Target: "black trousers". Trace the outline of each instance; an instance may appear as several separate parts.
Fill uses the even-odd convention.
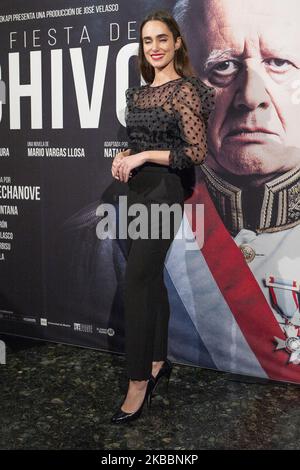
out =
[[[169,248],[179,228],[183,216],[184,198],[184,193],[179,173],[169,167],[156,164],[147,164],[135,170],[132,177],[128,182],[129,189],[128,196],[128,208],[137,203],[141,203],[146,208],[148,215],[147,222],[148,238],[134,238],[128,235],[128,255],[125,276],[124,304],[125,336],[125,350],[127,377],[132,380],[146,380],[150,378],[152,367],[152,361],[162,361],[167,358],[168,346],[168,328],[170,312],[168,295],[164,280],[164,263]],[[151,208],[158,204],[167,204],[167,209],[176,202],[180,217],[173,217],[170,210],[170,233],[168,238],[163,238],[162,226],[165,216],[160,216],[159,220],[151,216]],[[159,239],[151,238],[151,227],[159,231]],[[130,224],[139,214],[128,217],[128,229]],[[138,232],[142,227],[138,226]]]

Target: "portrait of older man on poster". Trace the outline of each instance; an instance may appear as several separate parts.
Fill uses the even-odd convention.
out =
[[[203,202],[205,206],[205,237],[202,252],[200,280],[207,286],[206,294],[198,298],[200,314],[204,319],[198,323],[205,342],[216,354],[220,367],[232,368],[232,362],[225,364],[220,359],[225,344],[237,346],[231,358],[248,364],[250,373],[283,380],[300,381],[299,293],[300,271],[300,136],[299,128],[300,108],[300,34],[297,21],[300,13],[300,3],[295,0],[239,0],[177,0],[173,12],[184,33],[192,54],[192,60],[203,82],[216,88],[215,107],[208,121],[208,154],[205,162],[197,171],[193,202]]]

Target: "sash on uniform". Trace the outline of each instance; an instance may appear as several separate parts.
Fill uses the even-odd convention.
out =
[[[191,204],[204,204],[204,244],[201,251],[211,272],[249,345],[255,354],[262,367],[271,379],[300,383],[300,369],[298,365],[290,362],[285,351],[276,349],[276,343],[273,337],[285,339],[282,331],[256,279],[247,264],[242,253],[224,225],[214,205],[204,182],[202,181],[197,183],[193,193],[185,202]],[[195,227],[191,215],[187,214],[188,219],[200,248],[201,246],[200,228]]]

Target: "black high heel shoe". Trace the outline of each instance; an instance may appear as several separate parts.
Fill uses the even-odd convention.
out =
[[[173,365],[169,359],[166,359],[163,364],[155,378],[152,374],[152,378],[154,382],[154,383],[152,391],[150,398],[150,402],[151,404],[152,397],[156,395],[154,393],[158,384],[161,380],[162,377],[166,377],[167,381],[167,392],[168,394],[168,389],[170,376],[172,371]]]
[[[136,419],[140,416],[145,403],[146,401],[148,409],[150,408],[151,404],[151,396],[154,385],[154,380],[153,376],[151,376],[148,382],[144,399],[141,405],[137,411],[131,413],[127,413],[122,410],[120,406],[116,413],[111,417],[111,422],[117,424],[121,423],[130,422]]]

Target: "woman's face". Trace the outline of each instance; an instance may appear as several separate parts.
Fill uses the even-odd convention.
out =
[[[175,50],[179,45],[179,38],[174,44],[174,39],[172,34],[166,24],[158,20],[150,20],[143,26],[142,33],[143,50],[146,59],[154,68],[161,69],[165,68],[170,62],[174,61]]]

